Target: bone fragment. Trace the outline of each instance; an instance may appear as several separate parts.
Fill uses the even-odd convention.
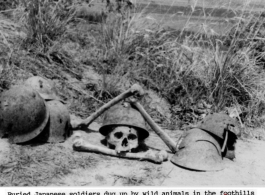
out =
[[[176,153],[177,149],[176,150],[177,146],[176,143],[170,138],[168,134],[159,127],[153,120],[150,116],[144,109],[140,103],[136,101],[137,102],[132,102],[132,103],[138,110],[143,116],[147,122],[150,126],[155,132],[164,142],[169,148],[173,153]]]
[[[122,100],[127,98],[131,96],[135,96],[135,98],[138,98],[144,95],[144,91],[140,85],[136,84],[134,84],[131,88],[126,91],[113,99],[106,104],[101,107],[95,112],[92,115],[85,119],[78,121],[71,121],[72,130],[73,129],[83,129],[86,127],[102,114],[104,112],[108,109]]]
[[[168,154],[167,152],[163,150],[158,152],[150,150],[146,151],[148,152],[138,153],[128,153],[130,152],[124,153],[118,153],[114,150],[104,147],[91,144],[87,142],[85,142],[81,136],[76,136],[74,140],[73,146],[74,150],[79,151],[91,152],[100,153],[113,156],[119,157],[132,159],[147,160],[157,163],[161,163],[166,160],[168,159]]]

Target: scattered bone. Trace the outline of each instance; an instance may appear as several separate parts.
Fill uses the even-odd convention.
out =
[[[111,101],[104,105],[98,110],[90,116],[88,118],[78,121],[79,120],[71,121],[72,130],[73,129],[84,129],[84,127],[86,127],[93,121],[97,118],[104,112],[112,106],[116,104],[122,100],[127,98],[131,96],[134,96],[135,98],[139,98],[144,95],[144,91],[140,85],[136,84],[134,84],[131,88],[126,91],[113,99]]]
[[[168,134],[164,131],[155,123],[151,117],[145,110],[139,102],[135,101],[133,102],[131,102],[138,110],[143,116],[147,122],[150,126],[155,132],[165,143],[173,153],[176,153],[177,149],[176,147],[177,147],[176,143],[170,138]]]
[[[78,151],[82,151],[91,152],[100,153],[113,156],[119,157],[132,159],[147,160],[157,163],[162,163],[162,162],[167,160],[168,159],[168,155],[166,151],[163,150],[158,152],[150,150],[146,151],[148,152],[139,153],[135,153],[125,152],[119,153],[114,150],[104,147],[91,144],[87,142],[86,142],[82,139],[80,134],[76,134],[74,139],[73,142],[73,146],[74,150]]]
[[[73,148],[78,151],[83,151],[100,153],[119,157],[135,159],[152,161],[157,163],[161,163],[169,157],[166,151],[154,152],[156,151],[148,150],[147,152],[139,153],[135,153],[127,152],[138,147],[139,143],[139,138],[137,130],[129,126],[119,126],[112,130],[112,132],[106,137],[108,145],[115,145],[115,150],[91,144],[84,141],[80,133],[76,132],[73,139],[74,145],[73,143]],[[136,101],[144,95],[144,92],[140,85],[135,84],[128,90],[101,107],[101,108],[86,119],[80,121],[74,120],[78,122],[72,122],[72,128],[76,129],[81,127],[87,126],[101,114],[112,106],[116,104],[122,100],[128,98],[130,98]]]

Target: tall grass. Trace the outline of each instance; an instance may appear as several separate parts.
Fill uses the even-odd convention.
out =
[[[97,52],[95,59],[90,59],[97,71],[103,75],[103,80],[100,93],[94,93],[100,100],[107,101],[129,87],[132,83],[137,82],[149,89],[156,91],[172,105],[173,114],[181,111],[179,117],[186,114],[187,110],[194,113],[193,107],[202,102],[210,105],[212,113],[224,110],[228,107],[239,106],[250,122],[258,115],[262,115],[264,108],[264,41],[264,14],[255,14],[246,11],[248,6],[244,3],[240,11],[229,9],[229,13],[234,13],[233,23],[234,27],[225,34],[216,33],[208,24],[212,17],[205,14],[200,17],[205,21],[202,25],[195,27],[200,30],[191,32],[187,29],[191,26],[195,26],[192,22],[193,13],[196,12],[196,5],[192,6],[186,22],[182,29],[174,30],[165,29],[161,23],[143,10],[140,13],[133,9],[128,9],[128,2],[117,4],[115,9],[111,9],[111,5],[107,2],[107,17],[97,26],[100,26],[99,34],[91,34],[87,32],[86,36],[94,36],[95,42],[93,46]],[[23,47],[30,52],[46,54],[54,60],[61,60],[70,72],[72,62],[68,54],[61,52],[60,46],[69,25],[73,20],[75,16],[74,6],[64,6],[63,1],[37,0],[28,0],[21,4],[21,21],[25,28],[27,34]],[[168,18],[167,14],[161,18]],[[74,36],[79,36],[76,31]],[[86,46],[79,45],[85,49]]]
[[[0,11],[3,13],[5,13],[13,9],[15,9],[18,4],[18,0],[0,0]]]
[[[102,33],[102,40],[101,44],[105,63],[101,64],[105,74],[113,74],[120,78],[124,78],[141,83],[146,87],[154,90],[165,98],[174,106],[180,107],[183,111],[202,101],[206,102],[212,106],[212,112],[218,112],[224,110],[228,107],[239,105],[249,120],[253,122],[253,118],[263,109],[264,99],[263,95],[265,81],[264,78],[264,69],[260,66],[257,63],[263,53],[257,52],[262,40],[259,37],[261,28],[263,24],[258,22],[260,15],[248,14],[243,14],[246,12],[241,12],[235,18],[240,16],[231,32],[224,36],[213,36],[213,29],[204,32],[186,33],[185,28],[189,25],[189,21],[182,31],[166,30],[154,19],[149,16],[142,13],[138,14],[131,13],[125,17],[115,17],[103,24]],[[252,34],[248,38],[239,36],[242,32]],[[255,40],[259,40],[259,44],[254,44]],[[225,46],[228,39],[230,44]],[[242,47],[242,38],[245,44]],[[247,31],[241,29],[251,29]]]
[[[53,47],[63,36],[66,32],[68,24],[73,20],[75,15],[75,11],[71,5],[65,5],[65,2],[61,0],[57,1],[43,0],[45,1],[37,0],[30,0],[28,1],[22,1],[23,13],[21,16],[22,23],[26,29],[27,35],[26,39],[24,40],[24,44],[25,48],[29,48],[34,51],[40,52],[47,53],[49,49]]]

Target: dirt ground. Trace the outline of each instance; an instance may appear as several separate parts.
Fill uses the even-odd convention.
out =
[[[236,146],[236,159],[233,161],[227,159],[223,159],[225,170],[214,172],[199,172],[187,170],[174,165],[169,161],[172,155],[169,151],[167,147],[160,139],[157,135],[151,132],[150,137],[146,140],[146,144],[151,148],[159,150],[162,149],[167,150],[169,154],[169,160],[160,164],[156,164],[151,162],[125,159],[93,153],[79,152],[73,152],[77,155],[88,157],[96,158],[96,164],[82,168],[73,169],[70,173],[55,179],[48,183],[49,186],[167,186],[178,187],[201,186],[209,186],[213,187],[226,186],[232,186],[265,187],[265,156],[264,154],[265,142],[253,139],[239,139]],[[97,126],[93,126],[94,130],[86,131],[79,131],[85,140],[93,144],[102,145],[100,141],[105,138],[97,132]],[[10,145],[6,139],[0,139],[0,154],[1,164],[7,163],[11,145]],[[63,146],[66,150],[73,151],[72,146],[73,136],[65,142],[59,145]],[[166,131],[175,141],[180,136],[182,132],[178,131]]]
[[[145,143],[151,148],[155,150],[167,150],[169,154],[169,160],[160,164],[144,161],[132,160],[114,157],[94,153],[78,152],[74,151],[72,147],[73,141],[73,136],[63,143],[57,144],[47,144],[35,146],[19,146],[9,144],[7,139],[0,139],[0,185],[16,185],[21,186],[25,184],[21,183],[15,183],[13,179],[15,171],[21,163],[17,162],[16,159],[23,161],[24,167],[20,167],[18,175],[25,175],[22,170],[28,170],[26,166],[31,165],[29,170],[32,174],[31,183],[27,181],[26,185],[34,185],[41,186],[45,185],[52,186],[170,186],[174,187],[207,186],[215,187],[224,186],[232,186],[265,187],[265,157],[264,152],[265,148],[265,144],[264,140],[258,140],[264,138],[264,129],[260,129],[259,134],[251,135],[251,138],[243,139],[239,139],[236,146],[236,159],[233,161],[227,159],[223,159],[225,170],[214,172],[200,172],[190,171],[179,167],[171,163],[170,159],[173,155],[159,137],[151,131],[150,136]],[[98,126],[94,123],[88,131],[79,131],[85,140],[93,144],[101,145],[101,140],[105,138],[98,132]],[[47,183],[36,182],[38,176],[37,172],[40,170],[38,165],[42,166],[41,171],[53,172],[53,170],[58,170],[58,177],[50,177],[50,180],[43,178]],[[181,136],[182,131],[168,131],[167,132],[173,140],[177,140]],[[86,79],[91,80],[92,75],[84,75],[83,82],[86,83]],[[12,157],[15,149],[21,157],[18,158]],[[6,182],[3,174],[7,175],[12,182]],[[73,84],[79,81],[72,80],[73,85],[75,89],[79,86]],[[19,153],[23,150],[27,150],[33,153]],[[28,163],[24,163],[28,160],[23,158],[23,154],[29,158]],[[67,166],[68,162],[75,166]],[[49,154],[48,158],[41,157]],[[53,175],[57,175],[56,171]]]

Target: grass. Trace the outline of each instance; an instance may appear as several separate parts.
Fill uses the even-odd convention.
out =
[[[0,11],[7,12],[8,10],[15,9],[17,7],[18,3],[18,1],[16,0],[11,0],[9,1],[5,0],[1,0],[0,3]]]
[[[58,40],[62,38],[65,33],[67,29],[67,25],[72,21],[75,14],[75,12],[69,5],[69,7],[62,1],[51,1],[47,0],[43,1],[38,0],[36,1],[23,1],[22,11],[24,7],[24,14],[21,15],[21,19],[27,32],[27,36],[23,43],[24,47],[30,50],[37,50],[37,52],[46,53],[54,47]]]
[[[51,1],[29,0],[23,2],[19,1],[9,19],[14,20],[22,28],[0,28],[0,92],[8,89],[14,84],[20,83],[32,75],[38,75],[54,80],[56,86],[62,99],[67,100],[70,112],[85,118],[106,102],[128,88],[134,83],[138,83],[146,89],[154,91],[169,103],[172,117],[168,118],[161,113],[144,105],[148,112],[161,123],[168,121],[166,128],[177,129],[186,124],[195,123],[211,112],[219,112],[235,107],[240,111],[242,120],[245,125],[253,127],[264,125],[265,104],[264,99],[265,84],[264,59],[265,52],[264,45],[264,13],[256,14],[239,12],[233,23],[234,27],[222,35],[215,33],[215,29],[208,25],[212,17],[202,16],[205,21],[199,31],[191,32],[187,30],[190,26],[197,26],[192,21],[192,12],[188,15],[186,24],[181,30],[166,29],[159,21],[143,11],[137,14],[132,10],[117,4],[114,10],[107,6],[104,20],[91,21],[90,13],[81,13],[87,17],[79,17],[75,9],[75,2],[65,7],[62,1]],[[73,153],[69,149],[59,144],[34,147],[13,145],[8,164],[0,165],[0,186],[46,185],[53,179],[71,173],[72,169],[93,166],[96,161],[92,158]],[[123,185],[147,185],[152,184],[145,177],[133,173],[127,176],[113,175],[118,179],[122,179]],[[91,76],[84,75],[92,69],[99,74],[95,82]],[[17,36],[14,32],[22,31],[26,36]],[[14,9],[14,3],[3,9]],[[150,171],[146,170],[144,175],[148,175]],[[246,9],[247,5],[243,5],[242,10]]]
[[[146,88],[150,88],[159,93],[171,103],[171,105],[180,107],[185,110],[198,102],[203,100],[212,105],[212,111],[217,112],[221,111],[228,107],[239,104],[250,113],[249,106],[256,101],[262,101],[256,93],[263,90],[264,82],[263,77],[264,73],[262,68],[256,66],[256,58],[252,56],[252,51],[248,51],[246,47],[239,50],[235,53],[231,50],[239,41],[234,39],[235,44],[229,47],[227,52],[221,52],[219,44],[222,40],[217,40],[207,39],[202,41],[207,41],[207,47],[197,47],[201,43],[194,44],[194,37],[189,37],[180,41],[169,32],[162,29],[158,29],[131,35],[129,30],[134,30],[132,26],[123,27],[123,23],[119,28],[115,27],[116,32],[114,37],[113,32],[105,31],[106,35],[102,35],[108,39],[105,43],[106,48],[107,64],[104,64],[104,70],[109,74],[120,75],[120,77],[125,77],[145,85]]]
[[[214,30],[208,26],[207,31],[194,33],[189,36],[181,36],[186,33],[184,29],[181,33],[166,30],[151,19],[147,20],[145,15],[132,15],[122,20],[116,17],[114,21],[104,23],[102,36],[103,38],[104,51],[105,63],[103,68],[106,74],[120,75],[120,77],[125,77],[142,84],[146,87],[154,90],[168,100],[172,106],[180,107],[184,112],[197,102],[204,101],[212,106],[212,112],[219,112],[223,110],[227,107],[232,107],[239,104],[243,111],[247,113],[248,121],[256,117],[257,112],[261,112],[262,107],[256,106],[264,104],[264,100],[260,95],[264,90],[264,68],[258,65],[263,52],[256,52],[264,46],[264,41],[260,35],[262,30],[262,22],[259,23],[260,15],[251,15],[251,18],[243,12],[238,16],[240,18],[232,30],[236,30],[235,35],[229,37],[230,34],[217,37],[211,34]],[[221,51],[222,43],[229,38],[231,44],[226,49],[226,51]],[[245,40],[244,45],[240,47],[243,38]],[[259,40],[258,44],[253,44],[255,40]],[[244,34],[248,39],[237,34]]]
[[[27,36],[22,40],[19,51],[15,52],[8,64],[21,64],[20,56],[22,51],[40,67],[34,67],[30,64],[25,66],[34,74],[40,74],[46,77],[62,79],[65,75],[58,73],[54,74],[52,70],[58,67],[77,80],[82,81],[82,66],[92,66],[102,77],[98,88],[93,93],[93,101],[98,100],[98,106],[121,93],[133,83],[138,82],[147,89],[152,89],[168,101],[172,106],[172,113],[185,122],[195,122],[201,118],[193,114],[198,102],[204,102],[211,106],[210,112],[218,112],[234,106],[238,105],[250,121],[258,114],[263,113],[263,100],[262,96],[264,89],[263,51],[264,40],[261,38],[264,32],[264,26],[261,22],[264,15],[246,14],[247,5],[243,4],[241,12],[236,12],[238,20],[234,20],[234,28],[226,33],[218,36],[208,23],[212,17],[202,16],[205,20],[203,27],[197,32],[188,32],[186,29],[193,25],[190,19],[193,17],[194,7],[190,11],[186,24],[181,30],[167,30],[156,19],[142,11],[136,14],[132,9],[128,9],[128,4],[107,5],[106,12],[107,17],[98,24],[92,23],[84,18],[77,18],[75,7],[75,3],[65,6],[62,1],[37,1],[20,2],[14,15],[20,18],[20,22]],[[5,79],[1,79],[1,88],[6,88]],[[75,45],[77,48],[69,48],[69,45]],[[62,82],[69,87],[70,83]]]
[[[0,186],[46,186],[51,184],[55,179],[62,178],[66,175],[73,173],[74,169],[82,168],[87,169],[92,168],[97,165],[97,160],[89,155],[83,155],[70,150],[65,145],[61,144],[44,144],[46,145],[32,146],[28,145],[28,146],[11,145],[10,154],[8,157],[8,161],[4,164],[0,163],[0,170],[1,174],[0,179]]]
[[[210,112],[218,112],[237,105],[247,115],[248,121],[253,121],[257,114],[261,114],[264,102],[262,96],[264,90],[263,49],[264,41],[261,37],[264,32],[264,25],[260,22],[264,15],[245,14],[247,5],[243,4],[241,12],[235,12],[237,19],[233,22],[234,28],[219,37],[207,22],[211,21],[211,16],[201,16],[206,20],[199,32],[188,32],[186,29],[193,25],[191,19],[196,9],[191,9],[186,24],[180,31],[165,29],[158,20],[142,11],[136,14],[126,3],[122,5],[118,4],[114,6],[107,4],[106,13],[108,17],[98,24],[94,24],[89,20],[77,18],[75,7],[75,3],[63,7],[63,1],[54,2],[46,0],[47,1],[29,1],[20,4],[14,16],[20,16],[20,22],[26,34],[20,47],[31,59],[39,61],[40,67],[33,68],[31,64],[26,66],[35,74],[40,74],[49,78],[57,78],[62,81],[64,74],[47,73],[58,66],[77,80],[82,80],[82,66],[92,66],[102,77],[98,88],[92,92],[94,96],[92,101],[98,100],[98,106],[121,93],[133,83],[138,82],[147,89],[152,89],[168,101],[172,106],[172,113],[185,122],[195,122],[201,118],[193,114],[198,102],[204,102],[211,106]],[[18,59],[11,59],[11,63],[20,63]],[[77,48],[69,48],[69,45],[75,45]],[[5,81],[1,81],[1,86],[5,86]],[[69,87],[70,83],[62,82]],[[20,56],[20,51],[14,56]]]

